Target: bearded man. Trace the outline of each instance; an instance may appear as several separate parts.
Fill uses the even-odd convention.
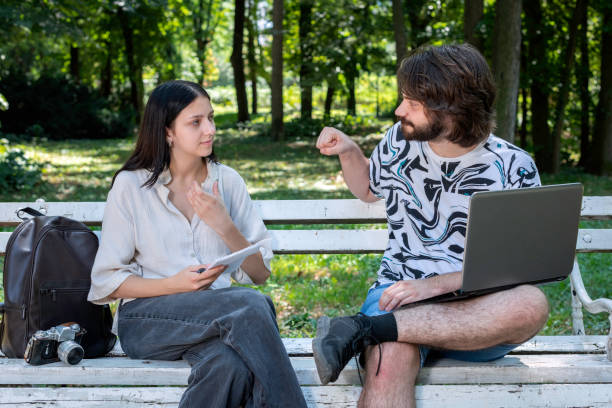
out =
[[[397,72],[398,84],[403,98],[395,113],[400,120],[390,128],[369,159],[347,135],[331,127],[323,128],[316,145],[322,154],[339,156],[346,184],[356,197],[366,202],[385,199],[388,223],[389,241],[378,271],[378,278],[369,291],[360,313],[354,316],[319,319],[313,352],[322,384],[335,381],[352,356],[359,355],[366,372],[364,385],[359,401],[361,407],[411,407],[415,405],[415,379],[427,358],[435,355],[469,361],[490,361],[501,357],[536,334],[547,321],[548,305],[545,295],[536,287],[525,285],[477,297],[443,303],[412,303],[460,289],[462,280],[462,265],[469,199],[474,192],[520,188],[540,185],[540,181],[536,166],[528,153],[493,135],[495,88],[490,69],[481,54],[469,44],[419,48],[404,60]],[[495,235],[504,231],[490,231]]]

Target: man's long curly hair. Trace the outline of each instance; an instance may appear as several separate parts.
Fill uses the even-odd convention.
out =
[[[398,84],[402,97],[422,102],[429,120],[437,120],[446,126],[446,139],[465,147],[472,146],[487,138],[495,126],[495,110],[494,105],[496,93],[493,77],[485,59],[474,47],[468,44],[460,45],[426,46],[417,49],[402,61],[397,72]]]

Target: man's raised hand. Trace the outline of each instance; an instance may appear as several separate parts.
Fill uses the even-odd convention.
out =
[[[330,127],[324,127],[320,134],[316,143],[316,147],[319,149],[321,154],[330,156],[333,155],[339,155],[349,150],[355,144],[348,136],[336,128]]]

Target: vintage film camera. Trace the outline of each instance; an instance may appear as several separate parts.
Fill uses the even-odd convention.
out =
[[[84,358],[84,350],[80,344],[82,337],[87,332],[76,323],[64,323],[64,324],[53,327],[45,331],[39,330],[29,339],[25,352],[24,357],[27,363],[34,365],[40,365],[60,361],[73,365],[77,364]]]

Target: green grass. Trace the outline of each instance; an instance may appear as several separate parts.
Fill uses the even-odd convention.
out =
[[[273,274],[266,284],[258,289],[271,296],[277,307],[279,325],[283,336],[313,336],[315,319],[323,314],[338,315],[357,312],[376,276],[380,255],[282,255],[274,258],[272,264]],[[273,143],[253,129],[237,129],[224,124],[217,134],[215,151],[221,162],[235,168],[245,180],[253,199],[298,199],[353,198],[343,182],[338,159],[321,156],[314,147],[315,139],[291,139],[285,143]],[[104,201],[113,175],[130,153],[133,146],[133,140],[71,140],[60,142],[47,141],[20,145],[30,157],[47,163],[43,177],[44,183],[27,191],[19,192],[0,191],[0,201],[32,201],[42,196],[46,201]],[[612,254],[580,254],[579,258],[583,279],[592,298],[612,297]],[[551,317],[541,334],[571,334],[571,326],[569,285],[567,281],[543,287],[551,306]],[[591,176],[574,169],[565,169],[555,177],[542,175],[543,184],[549,184],[579,181],[585,185],[585,195],[612,195],[612,178]],[[607,314],[593,315],[585,311],[585,326],[588,334],[607,334],[609,327]],[[371,151],[381,136],[381,131],[356,138],[367,154]],[[612,228],[612,221],[590,221],[581,223],[581,227],[598,228]],[[297,228],[294,226],[271,226],[271,228]],[[256,118],[253,125],[256,130],[261,118]],[[229,114],[225,119],[229,123],[233,117]],[[380,122],[380,129],[389,124]],[[302,226],[299,228],[313,228],[317,226]],[[358,226],[334,226],[342,228]]]

